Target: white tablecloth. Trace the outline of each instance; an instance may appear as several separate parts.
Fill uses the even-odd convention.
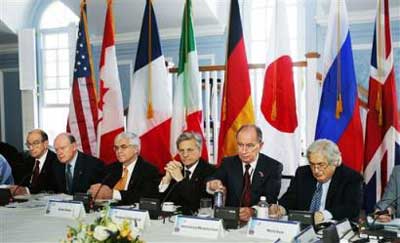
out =
[[[74,220],[44,216],[44,208],[10,208],[0,207],[0,242],[43,242],[41,243],[49,242],[54,243],[59,241],[65,239],[67,226],[77,226],[78,222]],[[251,239],[246,237],[246,227],[236,230],[229,231],[224,238],[216,240],[176,236],[172,235],[173,223],[167,221],[164,225],[162,220],[152,220],[149,228],[145,230],[141,238],[146,242],[151,243],[169,243],[188,242],[192,243],[203,242],[216,242],[220,243],[237,242],[266,242],[265,240]],[[84,221],[91,222],[96,218],[96,214],[88,214]]]

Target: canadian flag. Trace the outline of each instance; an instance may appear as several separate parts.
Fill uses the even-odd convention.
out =
[[[275,1],[275,5],[276,11],[273,11],[273,19],[271,31],[271,39],[267,50],[266,65],[263,94],[260,107],[261,111],[257,119],[258,126],[262,129],[264,136],[264,144],[262,152],[272,158],[282,163],[284,167],[283,172],[284,175],[294,175],[296,169],[300,161],[301,153],[299,129],[297,117],[296,100],[293,76],[293,67],[292,60],[289,54],[290,50],[286,10],[285,5],[282,1]]]
[[[116,56],[113,15],[112,10],[112,0],[107,0],[107,10],[105,22],[103,39],[100,63],[100,100],[98,105],[99,111],[98,136],[99,151],[98,154],[100,159],[101,159],[107,164],[114,162],[116,159],[113,149],[114,140],[115,136],[124,131],[123,104]]]

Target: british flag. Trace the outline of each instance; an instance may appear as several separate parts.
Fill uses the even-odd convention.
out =
[[[364,201],[366,211],[371,212],[376,202],[380,199],[394,166],[400,162],[399,149],[400,140],[395,78],[394,72],[393,53],[390,27],[389,6],[389,0],[379,0],[377,6],[377,10],[371,60],[368,102],[368,108],[364,155],[364,179],[366,184]]]

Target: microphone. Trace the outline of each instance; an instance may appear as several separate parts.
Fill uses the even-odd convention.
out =
[[[177,185],[178,184],[181,182],[178,182],[174,183],[171,187],[171,188],[167,193],[161,202],[160,206],[162,207],[164,203],[168,198]]]
[[[100,187],[99,188],[96,192],[94,196],[95,197],[91,197],[93,198],[91,199],[89,208],[92,209],[94,208],[94,205],[98,195],[101,189],[104,185],[104,184],[106,181],[112,174],[110,171],[102,180],[100,183]]]

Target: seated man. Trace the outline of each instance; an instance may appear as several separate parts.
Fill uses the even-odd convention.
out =
[[[20,195],[32,193],[38,193],[44,191],[55,191],[54,177],[52,167],[53,169],[53,163],[59,163],[56,154],[52,151],[48,149],[49,144],[48,140],[48,136],[43,130],[39,129],[34,129],[28,133],[26,140],[26,145],[29,150],[29,155],[24,161],[24,166],[23,170],[25,175],[22,182],[22,186],[13,186],[10,191],[14,191],[13,195]],[[16,188],[19,191],[15,191]]]
[[[14,183],[14,180],[12,175],[12,171],[10,166],[7,161],[3,156],[4,155],[0,154],[0,185],[5,184],[9,185]]]
[[[236,138],[238,155],[230,157],[224,158],[221,165],[213,176],[213,180],[207,181],[207,191],[213,192],[220,190],[224,191],[226,200],[225,206],[240,207],[240,219],[247,222],[254,213],[254,211],[251,206],[256,205],[261,196],[266,196],[268,203],[276,202],[280,190],[281,182],[281,175],[283,168],[282,164],[275,160],[259,152],[263,146],[262,137],[262,132],[256,125],[244,125],[237,131]]]
[[[346,218],[351,219],[357,219],[362,203],[362,187],[363,179],[360,174],[342,164],[341,154],[337,145],[331,141],[326,139],[320,139],[311,144],[307,151],[307,157],[309,165],[299,167],[286,192],[279,200],[280,206],[275,204],[270,206],[270,214],[281,216],[286,214],[288,210],[306,210],[314,213],[314,219],[316,224],[332,219],[339,220]]]
[[[138,136],[132,133],[124,132],[116,136],[114,142],[114,149],[118,162],[112,164],[106,169],[108,173],[104,179],[103,185],[98,183],[91,186],[89,191],[95,199],[113,199],[120,200],[122,204],[131,204],[139,202],[141,197],[158,197],[158,192],[157,187],[160,181],[157,168],[151,164],[145,161],[139,156],[140,148],[140,140]]]
[[[215,170],[214,166],[210,165],[201,158],[202,144],[202,137],[198,134],[194,132],[184,132],[177,139],[176,144],[181,161],[171,161],[165,166],[166,173],[159,186],[160,193],[164,193],[164,201],[172,201],[175,205],[179,205],[183,207],[182,213],[186,214],[192,214],[199,209],[200,199],[206,197],[211,197],[206,191],[205,178],[211,176]]]
[[[54,143],[55,150],[59,161],[59,163],[53,163],[53,170],[56,187],[55,185],[56,192],[61,193],[73,194],[76,193],[86,193],[92,184],[101,182],[104,174],[104,165],[102,161],[94,157],[78,151],[76,141],[73,135],[66,133],[61,133],[55,138]]]
[[[399,194],[400,186],[400,166],[394,166],[393,170],[388,183],[385,189],[384,194],[380,201],[376,205],[376,211],[382,211],[383,213],[379,214],[377,220],[381,222],[387,222],[391,221],[392,217],[396,217],[396,218],[400,217],[400,211],[399,207],[400,199],[400,192]]]

